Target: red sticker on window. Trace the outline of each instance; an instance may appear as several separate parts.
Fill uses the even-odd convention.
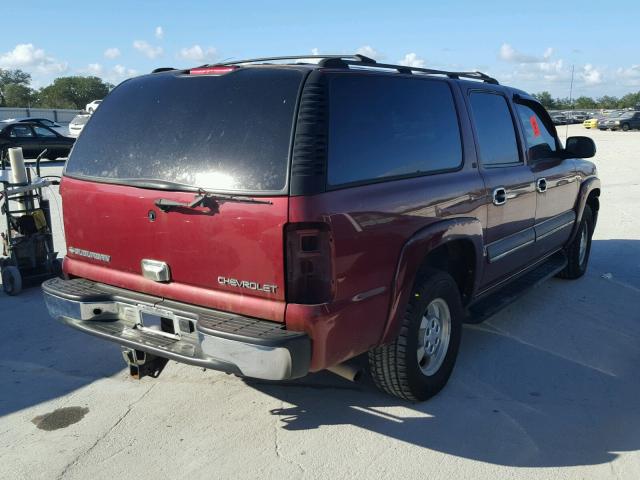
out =
[[[529,120],[533,130],[533,133],[534,137],[539,137],[541,134],[539,126],[537,122],[537,120],[536,116],[532,115]]]

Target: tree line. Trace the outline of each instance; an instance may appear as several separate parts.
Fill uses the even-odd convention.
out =
[[[611,109],[636,108],[640,110],[640,91],[634,93],[630,93],[620,97],[606,95],[595,99],[587,96],[581,96],[572,100],[568,98],[554,98],[547,90],[533,95],[547,110],[569,110],[573,109],[580,110]]]
[[[86,104],[94,100],[104,98],[114,86],[95,76],[72,76],[56,78],[50,85],[37,89],[31,88],[31,75],[21,70],[6,70],[0,69],[0,107],[71,109],[84,109]]]

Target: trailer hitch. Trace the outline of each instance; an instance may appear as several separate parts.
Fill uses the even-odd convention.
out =
[[[122,348],[122,354],[124,359],[129,368],[130,374],[135,379],[141,379],[145,376],[149,376],[153,378],[157,378],[163,370],[167,363],[168,359],[150,354],[143,351],[129,348]]]

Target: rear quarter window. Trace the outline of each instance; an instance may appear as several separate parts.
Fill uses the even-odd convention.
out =
[[[451,89],[445,81],[368,75],[339,75],[330,79],[329,124],[329,150],[328,183],[330,187],[369,182],[457,169],[462,164],[462,148],[458,120]]]

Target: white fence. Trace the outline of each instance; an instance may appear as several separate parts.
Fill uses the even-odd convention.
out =
[[[77,115],[82,112],[81,110],[61,109],[24,108],[18,108],[4,107],[0,109],[0,121],[5,119],[31,117],[44,118],[61,123],[68,123]]]

